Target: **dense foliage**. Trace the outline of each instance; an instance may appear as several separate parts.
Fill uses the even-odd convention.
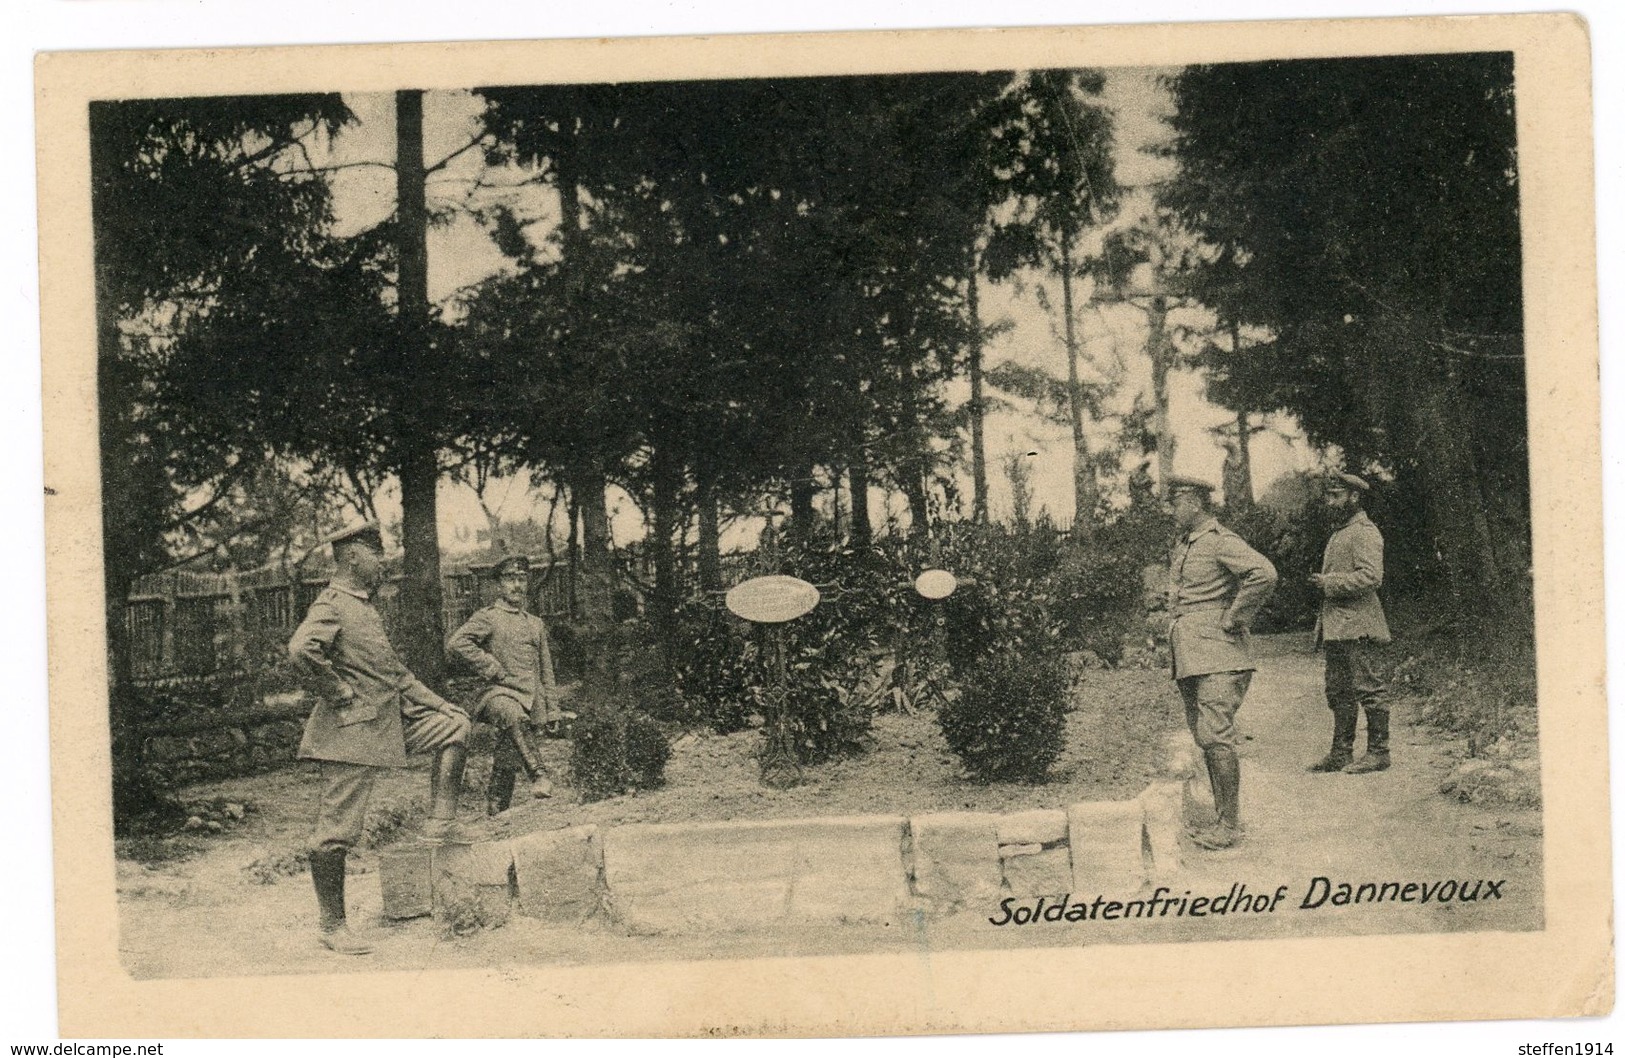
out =
[[[1225,320],[1261,328],[1269,340],[1217,352],[1209,359],[1211,395],[1233,409],[1290,411],[1315,443],[1340,447],[1352,468],[1389,478],[1398,579],[1417,589],[1443,589],[1458,619],[1483,617],[1482,598],[1528,567],[1528,479],[1522,328],[1520,218],[1512,55],[1496,53],[1286,61],[1192,67],[1173,79],[1178,178],[1162,190],[1162,199],[1212,251],[1186,277],[1188,285]]]
[[[579,716],[572,722],[570,767],[572,784],[583,801],[594,801],[638,790],[655,789],[665,784],[664,770],[671,753],[669,740],[656,722],[640,712],[600,701],[583,706]]]

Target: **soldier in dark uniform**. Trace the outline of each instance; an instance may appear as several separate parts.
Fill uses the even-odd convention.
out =
[[[431,843],[462,843],[473,839],[454,820],[471,723],[465,711],[434,693],[409,672],[389,643],[371,597],[382,581],[381,536],[374,524],[332,538],[336,572],[329,586],[317,597],[287,646],[294,666],[317,700],[306,725],[297,756],[321,762],[321,803],[308,859],[320,909],[320,939],[330,950],[362,955],[372,948],[347,928],[344,891],[346,854],[362,837],[367,805],[379,768],[406,766],[408,754],[433,753],[429,817],[421,839]]]
[[[1361,507],[1370,486],[1356,475],[1334,471],[1324,483],[1324,503],[1344,521],[1331,535],[1324,551],[1322,571],[1309,578],[1323,596],[1315,638],[1325,649],[1325,697],[1335,719],[1331,749],[1325,758],[1310,767],[1310,771],[1363,773],[1386,770],[1389,766],[1389,713],[1382,680],[1373,661],[1373,646],[1390,642],[1390,633],[1377,591],[1384,578],[1384,540],[1380,531]],[[1352,760],[1359,715],[1363,707],[1367,723],[1366,752],[1358,761]]]
[[[516,769],[524,769],[534,798],[547,798],[554,792],[533,737],[533,723],[546,723],[556,690],[546,628],[540,618],[525,611],[531,566],[525,556],[508,556],[496,566],[500,594],[497,602],[474,613],[447,641],[447,655],[465,665],[488,682],[473,713],[473,719],[491,724],[499,732],[487,794],[487,811],[494,816],[511,805]]]
[[[1173,674],[1183,699],[1188,726],[1204,756],[1213,791],[1218,824],[1191,835],[1196,843],[1211,850],[1231,847],[1241,840],[1239,809],[1240,768],[1236,750],[1235,716],[1242,704],[1255,667],[1249,653],[1249,625],[1273,591],[1278,576],[1272,564],[1232,531],[1220,525],[1211,511],[1211,485],[1195,478],[1170,477],[1166,492],[1179,533],[1170,555],[1168,607]]]

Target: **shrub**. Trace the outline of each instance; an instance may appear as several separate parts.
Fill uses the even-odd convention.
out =
[[[664,769],[670,755],[670,746],[664,733],[654,721],[640,713],[600,702],[584,704],[574,724],[570,763],[573,781],[583,801],[595,801],[636,789],[650,789],[664,785]]]
[[[626,765],[634,787],[641,789],[655,789],[665,785],[664,771],[671,755],[670,743],[657,723],[639,711],[625,712],[624,737]]]
[[[863,676],[858,659],[838,655],[832,658],[816,647],[803,646],[788,664],[788,716],[800,763],[814,765],[855,755],[865,751],[873,717],[873,707],[860,694]]]
[[[983,781],[1042,781],[1063,749],[1069,678],[1065,660],[1055,653],[1030,657],[1005,654],[989,657],[962,680],[959,696],[939,709],[938,719],[949,746],[959,756],[973,776]]]
[[[758,711],[762,678],[754,649],[731,618],[695,600],[683,608],[678,614],[679,641],[674,652],[673,681],[677,701],[668,703],[670,715],[658,714],[664,719],[706,723],[723,735],[749,727],[750,717]]]

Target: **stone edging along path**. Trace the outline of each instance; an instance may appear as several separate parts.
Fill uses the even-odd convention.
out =
[[[431,914],[456,922],[498,926],[514,913],[567,925],[602,914],[634,933],[679,933],[756,928],[784,922],[847,922],[893,924],[916,916],[995,911],[1001,899],[1134,890],[1149,882],[1165,883],[1179,877],[1183,792],[1178,779],[1196,782],[1184,734],[1169,739],[1167,779],[1153,782],[1138,798],[1002,814],[964,812],[630,825],[604,828],[592,823],[471,845],[385,849],[379,864],[384,916],[399,919]]]

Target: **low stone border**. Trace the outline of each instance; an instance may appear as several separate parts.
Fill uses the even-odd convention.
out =
[[[565,828],[469,846],[386,850],[380,861],[384,916],[398,919],[433,914],[457,927],[501,925],[514,913],[558,923],[579,923],[601,915],[636,933],[682,933],[756,928],[789,922],[895,923],[909,916],[991,911],[1001,899],[1133,891],[1149,883],[1167,884],[1181,873],[1183,780],[1200,775],[1192,760],[1182,770],[1176,740],[1170,739],[1169,774],[1133,800],[1077,803],[1065,808],[1008,813],[924,813],[913,816],[868,816]]]

